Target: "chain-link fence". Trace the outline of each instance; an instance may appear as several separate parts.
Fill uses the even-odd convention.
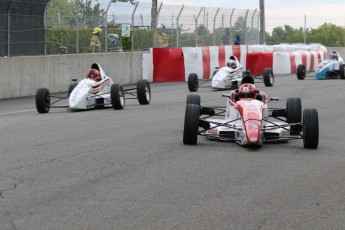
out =
[[[45,34],[44,17],[48,0],[1,0],[0,5],[0,56],[32,55],[44,54],[45,49]]]
[[[82,15],[76,12],[71,16],[67,16],[59,12],[55,15],[50,14],[47,5],[48,0],[4,0],[6,6],[0,8],[0,19],[6,23],[0,25],[0,56],[30,55],[39,54],[74,53],[84,53],[89,52],[90,39],[93,27],[98,26],[102,28],[101,38],[101,52],[120,51],[147,50],[153,47],[152,37],[155,30],[151,28],[151,3],[138,2],[134,4],[118,2],[111,0],[103,7],[102,16]],[[160,3],[158,7],[158,24],[165,24],[165,32],[168,36],[168,47],[185,47],[221,45],[227,40],[228,44],[238,43],[243,44],[259,44],[259,25],[260,15],[259,10],[246,10],[227,8],[198,7],[179,5],[171,5]],[[130,37],[123,37],[123,24],[130,28]],[[20,9],[25,5],[24,9]],[[116,34],[120,37],[114,36]]]

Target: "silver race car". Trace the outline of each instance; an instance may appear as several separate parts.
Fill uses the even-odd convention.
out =
[[[207,82],[211,81],[211,85],[212,89],[216,89],[220,90],[227,89],[237,89],[242,83],[242,78],[245,76],[250,76],[257,81],[262,82],[268,87],[273,86],[274,82],[274,76],[273,72],[271,68],[265,68],[262,75],[252,75],[250,70],[244,70],[244,68],[235,56],[230,56],[227,62],[227,66],[220,68],[216,68],[211,79],[205,80],[199,80],[198,75],[194,73],[189,74],[188,79],[188,88],[190,92],[196,92],[200,86]],[[199,81],[201,82],[199,85]]]

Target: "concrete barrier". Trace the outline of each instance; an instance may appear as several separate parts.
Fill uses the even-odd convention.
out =
[[[103,68],[107,75],[112,78],[114,82],[122,85],[133,84],[142,78],[142,54],[146,52],[115,52],[113,53],[90,54],[68,55],[30,56],[14,57],[6,58],[4,57],[0,58],[0,99],[9,98],[29,96],[35,95],[38,88],[43,87],[48,88],[51,93],[66,92],[73,78],[80,80],[85,77],[86,72],[90,67],[92,63],[99,63]]]

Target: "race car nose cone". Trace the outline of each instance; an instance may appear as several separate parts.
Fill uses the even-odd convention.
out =
[[[219,87],[220,82],[217,80],[213,80],[212,83],[212,87],[216,87],[215,88]]]

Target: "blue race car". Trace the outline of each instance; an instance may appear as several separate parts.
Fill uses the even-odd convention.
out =
[[[343,58],[340,56],[338,52],[332,51],[329,55],[329,59],[326,59],[320,62],[317,66],[315,70],[315,74],[314,75],[316,79],[335,79],[339,78],[341,79],[345,79],[345,66]],[[305,65],[301,64],[297,66],[297,78],[300,80],[304,80],[307,73]]]

